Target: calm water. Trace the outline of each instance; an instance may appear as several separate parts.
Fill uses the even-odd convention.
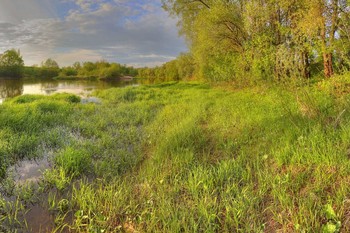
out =
[[[7,98],[13,97],[25,94],[38,94],[49,95],[55,93],[60,93],[64,92],[71,93],[83,96],[86,96],[95,90],[107,89],[114,87],[123,87],[131,85],[137,85],[139,84],[137,80],[103,81],[74,80],[68,80],[34,79],[22,79],[0,78],[0,104]]]

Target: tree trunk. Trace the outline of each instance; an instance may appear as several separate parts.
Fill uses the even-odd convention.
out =
[[[324,53],[323,56],[324,71],[325,77],[330,78],[334,73],[332,61],[332,53]]]
[[[309,55],[307,51],[303,51],[305,52],[302,52],[303,66],[303,74],[304,78],[308,78],[307,79],[311,77],[310,70],[310,68]]]
[[[326,29],[326,20],[324,20],[324,24],[322,25],[321,32],[322,46],[322,50],[324,69],[324,73],[326,78],[330,78],[333,74],[332,55],[331,51],[330,53],[329,51],[329,47],[331,47],[331,43],[332,41],[329,42],[330,45],[327,46]]]

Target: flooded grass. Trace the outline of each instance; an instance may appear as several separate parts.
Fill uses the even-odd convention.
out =
[[[349,129],[350,115],[343,112],[350,107],[346,96],[339,97],[317,86],[301,88],[294,92],[282,87],[266,86],[236,90],[224,88],[212,88],[207,85],[198,83],[169,83],[165,84],[99,91],[94,94],[98,100],[82,102],[73,95],[63,94],[48,97],[36,96],[21,96],[5,102],[0,108],[0,154],[2,177],[2,190],[0,198],[0,230],[14,229],[25,232],[243,232],[332,232],[349,230],[349,183],[350,178],[349,143],[350,133]],[[44,158],[49,150],[52,154],[48,167],[44,161],[41,178],[34,187],[8,178],[8,168],[17,164],[17,174],[23,172],[37,178],[38,164],[23,162],[29,167],[33,165],[33,173],[18,165],[22,161]]]
[[[50,168],[50,164],[47,157],[46,157],[42,159],[32,160],[23,160],[19,162],[15,165],[8,169],[8,174],[12,174],[14,175],[13,180],[18,184],[24,184],[28,182],[30,182],[34,183],[39,181],[42,176],[43,171]]]

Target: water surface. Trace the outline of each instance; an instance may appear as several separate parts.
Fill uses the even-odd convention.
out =
[[[0,103],[2,103],[6,98],[10,98],[26,94],[38,94],[49,95],[55,93],[63,93],[63,92],[75,94],[82,96],[90,95],[92,91],[106,89],[114,87],[123,87],[131,85],[138,85],[140,81],[136,80],[123,80],[103,81],[95,80],[97,81],[87,80],[64,80],[42,79],[29,79],[25,78],[21,79],[11,78],[0,78]]]

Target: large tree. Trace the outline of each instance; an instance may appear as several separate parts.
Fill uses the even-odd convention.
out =
[[[5,76],[14,77],[19,77],[23,75],[23,72],[24,62],[19,50],[12,49],[5,51],[0,57],[0,74]]]

